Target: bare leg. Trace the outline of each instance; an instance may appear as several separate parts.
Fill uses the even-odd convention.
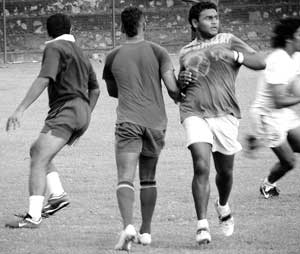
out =
[[[196,143],[189,146],[191,153],[193,161],[194,173],[192,184],[192,190],[194,201],[197,216],[198,220],[206,219],[207,215],[207,209],[210,192],[209,176],[210,170],[210,163],[211,145],[207,143]]]
[[[49,167],[49,164],[56,154],[65,146],[67,141],[61,138],[51,135],[51,132],[46,133],[48,134],[41,133],[38,138],[31,147],[30,152],[31,160],[30,167],[29,188],[29,192],[30,196],[34,195],[38,195],[43,196],[45,192],[46,180],[46,173]]]
[[[217,174],[215,180],[219,195],[219,201],[220,205],[224,206],[227,202],[229,198],[232,187],[233,181],[233,173],[234,155],[225,155],[221,153],[217,152],[214,152],[213,155],[214,162]]]
[[[133,220],[133,209],[135,192],[134,191],[133,183],[139,157],[139,153],[116,153],[116,158],[118,173],[118,179],[117,196],[119,208],[123,222],[124,229],[130,224],[132,224]]]

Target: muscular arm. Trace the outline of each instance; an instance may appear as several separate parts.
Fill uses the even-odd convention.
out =
[[[173,70],[168,70],[162,74],[162,78],[165,85],[167,89],[169,95],[175,102],[179,101],[180,95],[180,91],[177,85],[177,83],[175,75]]]
[[[35,79],[24,98],[17,108],[16,111],[23,112],[38,98],[48,85],[49,84],[49,80],[50,79],[46,78],[39,77]]]
[[[47,78],[37,77],[39,78],[36,78],[27,92],[24,98],[18,106],[12,115],[8,118],[6,126],[6,130],[9,131],[10,129],[14,129],[18,126],[20,126],[20,119],[22,116],[24,111],[38,98],[48,85],[49,83],[49,79]]]
[[[109,80],[107,79],[105,80],[107,89],[109,96],[116,98],[118,98],[118,90],[117,85],[115,81],[116,80]]]
[[[94,89],[89,90],[89,104],[91,108],[91,110],[92,112],[98,100],[100,93],[100,89],[98,88]]]
[[[266,65],[264,59],[260,53],[243,53],[244,57],[244,60],[242,64],[243,65],[253,70],[261,70],[265,69]]]

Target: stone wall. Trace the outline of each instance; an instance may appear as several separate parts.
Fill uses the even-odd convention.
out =
[[[45,28],[46,18],[51,14],[58,12],[63,12],[72,16],[74,27],[73,32],[80,46],[93,54],[111,49],[113,45],[111,30],[112,30],[112,0],[50,0],[46,1],[38,0],[6,0],[6,26],[8,61],[19,61],[26,60],[36,53],[38,60],[44,47],[44,41],[48,39]],[[280,17],[299,14],[300,0],[270,0],[266,1],[260,0],[219,0],[220,17],[223,31],[233,33],[257,49],[266,49],[269,44],[269,39],[274,22]],[[138,6],[144,10],[147,20],[147,29],[146,38],[167,47],[170,51],[176,53],[182,45],[186,44],[191,38],[189,25],[187,19],[189,7],[192,5],[181,0],[115,0],[116,14],[115,30],[116,28],[115,45],[121,44],[123,37],[120,31],[120,13],[123,8],[130,4]],[[0,52],[3,52],[3,13],[1,13],[0,32]]]

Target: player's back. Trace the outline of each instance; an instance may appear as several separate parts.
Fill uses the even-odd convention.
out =
[[[54,40],[48,43],[44,51],[41,70],[39,76],[49,78],[50,82],[48,87],[49,103],[50,108],[53,109],[65,102],[74,98],[79,97],[89,102],[88,90],[89,82],[96,82],[96,77],[94,73],[90,62],[87,56],[85,56],[82,50],[72,41],[60,39],[62,40]]]
[[[134,43],[128,43],[116,49],[107,59],[111,64],[111,70],[118,87],[118,96],[119,102],[117,112],[118,115],[117,122],[132,122],[147,127],[158,129],[165,129],[167,121],[161,86],[161,73],[165,67],[160,55],[162,52],[162,48],[156,44],[146,41],[141,41]]]

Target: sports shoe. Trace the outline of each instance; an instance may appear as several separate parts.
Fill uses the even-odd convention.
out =
[[[43,217],[47,217],[54,214],[61,209],[69,205],[70,203],[66,192],[65,192],[58,196],[50,195],[50,196],[47,203],[43,208],[42,211],[42,215]]]
[[[208,228],[198,228],[196,234],[196,241],[199,245],[206,244],[210,243],[211,241],[211,237],[210,232]]]
[[[144,245],[150,245],[152,241],[151,234],[147,233],[143,233],[143,234],[138,233],[136,239],[136,243]]]
[[[42,218],[41,218],[37,221],[33,220],[31,216],[27,213],[23,218],[9,222],[8,221],[5,225],[5,227],[12,228],[33,228],[31,229],[37,228],[39,227],[42,221]]]
[[[133,227],[134,226],[130,224],[125,228],[126,229],[122,231],[118,242],[115,246],[115,250],[121,250],[130,251],[132,243],[134,240],[137,234],[135,228]]]
[[[230,236],[233,234],[234,230],[234,220],[229,207],[228,212],[222,214],[221,209],[219,204],[219,200],[217,199],[215,203],[215,208],[218,215],[219,221],[219,222],[221,229],[222,233],[226,236]]]
[[[260,193],[263,195],[265,199],[269,199],[270,198],[279,196],[280,191],[278,187],[275,185],[271,185],[264,182],[263,182],[260,187]]]

